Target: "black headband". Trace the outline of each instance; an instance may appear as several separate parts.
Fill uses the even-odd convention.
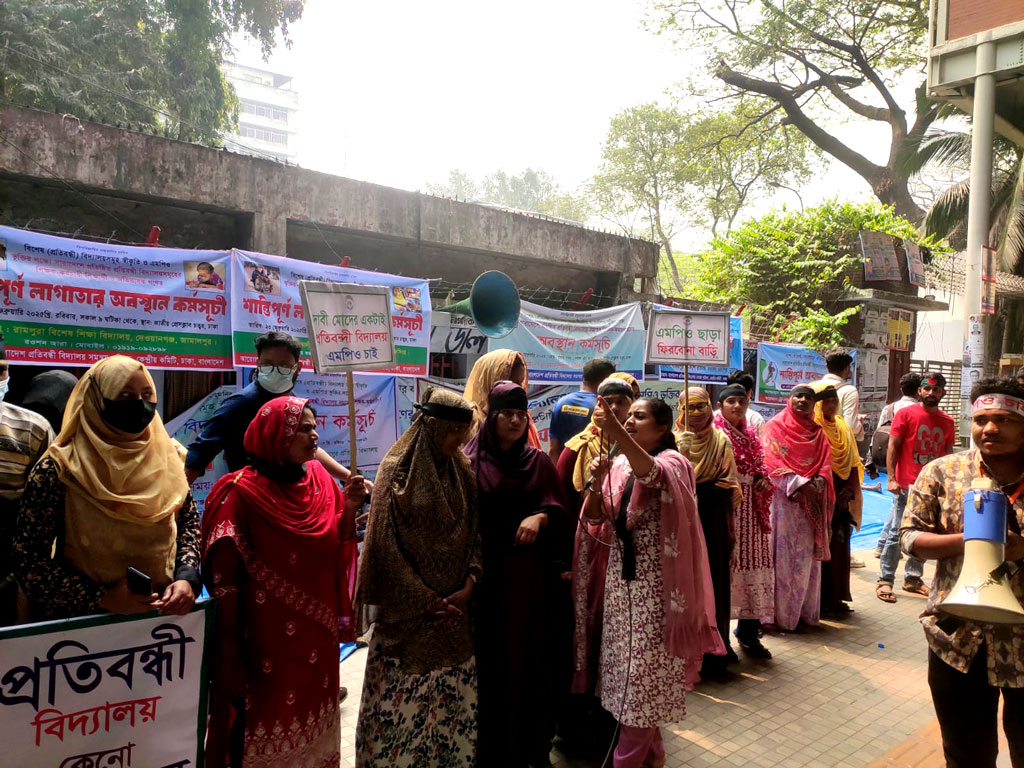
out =
[[[794,396],[800,394],[804,395],[808,395],[812,397],[816,397],[816,393],[814,391],[810,386],[806,385],[797,385],[792,388],[790,392],[790,396]]]
[[[418,403],[414,403],[414,408],[418,411],[428,416],[448,421],[467,424],[472,422],[474,412],[470,409],[446,405],[434,402],[429,402],[424,404]]]
[[[829,386],[815,395],[815,400],[819,402],[830,399],[839,399],[838,392],[834,386]]]
[[[747,396],[747,392],[746,388],[739,384],[730,384],[723,388],[719,393],[717,398],[717,402],[720,403],[724,402],[727,398],[740,396],[746,398]]]
[[[614,395],[621,395],[626,397],[632,401],[634,395],[632,387],[625,381],[620,379],[607,379],[599,386],[597,394],[603,397]]]

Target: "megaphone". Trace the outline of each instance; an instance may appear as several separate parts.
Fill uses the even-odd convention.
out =
[[[518,325],[520,310],[520,298],[514,282],[504,273],[497,271],[486,271],[475,280],[468,298],[445,307],[440,310],[471,317],[482,334],[491,338],[502,338],[511,333]]]
[[[999,491],[991,477],[974,478],[971,490],[964,497],[964,534],[965,546],[961,573],[951,592],[936,608],[958,618],[994,624],[1024,624],[1024,610],[1008,583],[1008,566],[1004,561],[1007,526],[1007,506],[1005,494]]]

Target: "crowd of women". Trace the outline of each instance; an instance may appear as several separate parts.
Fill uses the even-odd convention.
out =
[[[94,365],[73,387],[58,435],[28,479],[15,536],[15,570],[27,620],[100,613],[188,613],[204,585],[218,605],[206,754],[209,766],[338,766],[339,754],[338,643],[361,637],[370,642],[355,741],[359,766],[547,766],[556,731],[569,739],[576,728],[602,734],[618,768],[665,765],[660,726],[685,718],[685,693],[703,677],[721,677],[732,659],[730,621],[742,650],[756,659],[770,659],[762,632],[817,624],[821,611],[849,601],[849,524],[860,504],[859,462],[851,431],[837,414],[836,389],[821,384],[794,387],[786,409],[766,424],[748,410],[750,390],[741,374],[713,400],[704,389],[690,388],[680,399],[678,415],[661,399],[641,397],[635,378],[619,372],[602,382],[591,422],[565,445],[556,466],[541,449],[527,401],[528,369],[520,353],[502,349],[480,358],[463,397],[442,388],[427,388],[410,428],[387,453],[376,474],[362,550],[357,553],[356,515],[369,490],[361,477],[352,476],[342,489],[318,462],[315,410],[309,401],[286,394],[263,403],[244,435],[248,464],[215,483],[200,521],[183,469],[183,451],[167,434],[156,412],[156,388],[142,363],[113,356]],[[152,583],[141,592],[125,578],[130,567],[148,574]]]

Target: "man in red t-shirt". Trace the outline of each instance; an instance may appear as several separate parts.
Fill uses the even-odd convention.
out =
[[[901,409],[893,416],[887,453],[888,489],[894,496],[893,526],[883,545],[880,561],[880,575],[876,588],[876,595],[884,602],[892,603],[896,601],[893,589],[895,574],[902,555],[899,545],[900,524],[906,505],[908,491],[925,465],[952,452],[956,436],[955,421],[938,407],[945,392],[945,379],[940,373],[926,373],[922,377],[918,392],[919,402]],[[928,588],[923,582],[923,561],[909,556],[905,569],[903,590],[928,596]]]

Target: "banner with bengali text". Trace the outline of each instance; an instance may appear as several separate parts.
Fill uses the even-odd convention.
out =
[[[784,404],[788,401],[790,390],[798,384],[808,384],[824,377],[827,372],[824,357],[813,350],[801,345],[776,344],[760,343],[758,347],[758,355],[755,400],[761,403],[772,404]],[[857,350],[850,350],[855,370],[857,363]]]
[[[269,330],[284,330],[299,339],[304,345],[303,360],[308,365],[307,328],[298,285],[299,280],[324,281],[386,286],[392,290],[392,324],[396,361],[395,367],[376,372],[410,375],[427,375],[431,312],[428,283],[424,280],[334,266],[239,250],[234,250],[231,259],[231,280],[236,281],[231,296],[231,326],[235,365],[253,366],[256,359],[254,340]]]
[[[729,359],[728,367],[689,366],[689,381],[693,384],[704,384],[725,385],[730,371],[743,369],[742,317],[730,317]],[[682,366],[671,366],[661,365],[660,370],[660,378],[664,380],[684,380],[684,370]]]
[[[4,765],[62,768],[131,768],[185,768],[201,764],[206,718],[205,655],[212,621],[211,602],[201,601],[185,616],[91,616],[0,629],[0,740]]]
[[[645,330],[640,302],[603,309],[579,312],[551,309],[523,301],[521,305],[519,324],[507,337],[489,340],[489,349],[516,349],[526,357],[530,381],[534,383],[581,382],[583,364],[591,358],[604,357],[615,363],[618,370],[628,372],[639,379],[643,377],[644,363]]]
[[[12,362],[34,365],[89,365],[114,353],[132,356],[154,369],[231,370],[228,251],[202,251],[117,245],[50,236],[0,225],[0,311],[7,357]]]
[[[207,423],[226,399],[238,391],[235,385],[222,385],[182,413],[165,424],[166,431],[186,449],[200,435]],[[205,474],[194,482],[191,487],[192,495],[201,514],[204,509],[205,500],[215,482],[229,470],[221,452],[214,459],[210,467],[206,468]]]

